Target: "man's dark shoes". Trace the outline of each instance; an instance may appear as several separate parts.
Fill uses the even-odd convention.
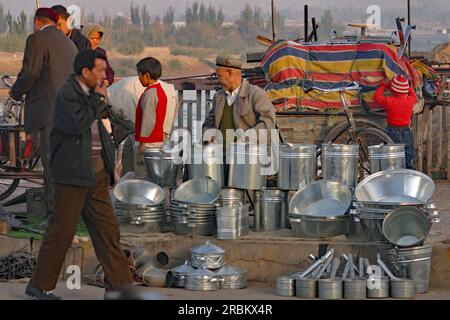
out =
[[[55,295],[50,291],[45,291],[31,284],[28,284],[25,291],[25,294],[31,297],[35,298],[39,300],[60,300],[61,298]]]

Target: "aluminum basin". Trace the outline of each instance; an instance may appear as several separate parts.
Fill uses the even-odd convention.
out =
[[[356,201],[362,201],[388,203],[420,203],[427,202],[432,196],[435,190],[435,185],[432,179],[426,175],[418,171],[403,169],[398,169],[394,170],[382,171],[368,177],[358,184],[355,190]]]
[[[179,188],[175,191],[173,199],[174,201],[179,202],[201,204],[211,204],[215,202],[219,199],[221,191],[220,185],[215,181],[208,177],[198,179],[193,179],[183,183]]]
[[[126,179],[118,183],[114,189],[114,195],[118,201],[126,204],[139,205],[158,205],[164,201],[164,192],[162,188],[155,184],[151,182],[145,180],[139,179]]]
[[[292,198],[289,205],[289,213],[301,215],[321,217],[335,217],[345,215],[350,207],[352,202],[352,196],[349,188],[345,185],[337,182],[321,180],[310,184],[300,189]]]

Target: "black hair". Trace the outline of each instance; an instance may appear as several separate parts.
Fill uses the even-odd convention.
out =
[[[67,10],[67,8],[62,5],[55,5],[50,8],[52,9],[59,14],[62,19],[67,20],[70,16],[70,15]]]
[[[162,66],[159,60],[156,59],[152,57],[148,57],[139,61],[136,66],[137,67],[137,71],[141,73],[142,74],[149,73],[152,79],[157,80],[161,77],[162,73]]]
[[[95,67],[95,63],[96,59],[99,59],[106,60],[104,55],[98,53],[92,50],[88,49],[80,52],[79,52],[75,58],[74,67],[74,71],[77,75],[81,75],[84,68],[89,68],[87,69],[91,70]]]

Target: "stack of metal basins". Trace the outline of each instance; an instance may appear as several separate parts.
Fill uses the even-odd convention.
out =
[[[383,232],[383,224],[387,216],[397,209],[404,207],[412,208],[412,210],[420,210],[428,219],[430,223],[436,223],[440,221],[439,213],[435,204],[429,201],[433,194],[435,189],[434,183],[432,179],[423,173],[412,170],[402,169],[393,169],[395,170],[380,171],[368,177],[358,184],[355,190],[355,208],[352,212],[355,218],[347,237],[353,239],[370,241],[389,242]]]
[[[176,190],[172,199],[170,210],[171,214],[171,220],[176,234],[183,235],[190,235],[211,236],[215,234],[217,229],[216,222],[216,214],[220,192],[220,187],[217,182],[208,177],[199,179],[193,179],[184,183]]]
[[[126,179],[119,182],[114,189],[114,195],[116,199],[114,202],[114,210],[122,232],[139,233],[153,233],[162,232],[166,222],[166,216],[164,206],[164,193],[161,187],[148,181],[137,179]]]

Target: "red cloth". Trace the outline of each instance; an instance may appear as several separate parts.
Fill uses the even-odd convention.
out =
[[[140,97],[136,110],[135,120],[135,140],[144,143],[148,143],[163,142],[164,139],[163,126],[166,114],[167,106],[167,97],[160,83],[158,83],[149,86]],[[154,128],[149,137],[141,137],[141,132],[142,122],[146,120],[142,118],[143,111],[141,105],[142,99],[146,92],[154,87],[157,91],[158,100],[156,108],[156,120]]]
[[[59,15],[57,12],[50,8],[46,8],[42,7],[36,10],[35,17],[45,17],[50,19],[56,23],[57,23],[59,19]]]
[[[400,94],[402,95],[394,94],[389,96],[385,96],[384,93],[386,89],[386,83],[381,83],[380,87],[376,91],[374,97],[375,102],[385,109],[387,113],[387,119],[388,125],[394,126],[405,127],[409,127],[414,106],[417,101],[417,98],[413,89],[409,88],[409,94]]]

